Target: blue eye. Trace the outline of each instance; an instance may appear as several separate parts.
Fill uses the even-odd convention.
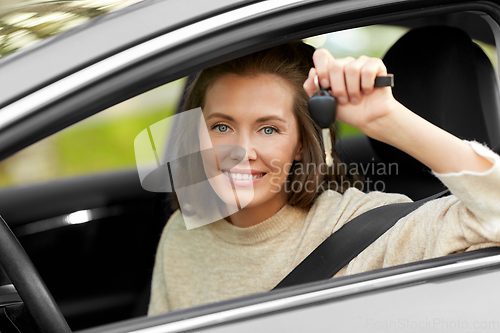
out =
[[[215,125],[214,128],[217,128],[219,132],[227,132],[228,130],[228,126],[223,124],[217,124],[219,125]]]
[[[272,127],[266,127],[262,129],[264,130],[263,131],[266,135],[270,135],[276,132],[278,132],[278,130],[276,128]]]

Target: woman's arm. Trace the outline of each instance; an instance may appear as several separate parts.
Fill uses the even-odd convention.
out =
[[[349,274],[421,260],[488,246],[500,246],[499,204],[500,196],[500,157],[482,145],[463,141],[413,113],[394,99],[391,88],[373,88],[375,77],[387,74],[385,66],[380,59],[364,57],[355,58],[334,59],[328,51],[320,49],[313,54],[314,66],[303,86],[310,96],[315,92],[314,76],[319,75],[321,85],[325,88],[332,87],[332,93],[338,100],[337,119],[349,125],[356,127],[369,136],[403,150],[432,169],[437,177],[449,188],[454,195],[429,202],[404,218],[363,252],[349,264],[345,273]]]
[[[321,86],[325,88],[331,87],[333,96],[337,98],[339,104],[337,112],[338,120],[359,129],[372,138],[389,144],[407,153],[423,163],[435,172],[442,174],[464,171],[482,172],[491,168],[492,164],[489,160],[475,153],[471,146],[453,135],[432,124],[409,110],[393,98],[391,87],[373,89],[376,76],[387,75],[386,67],[380,59],[363,56],[357,59],[350,57],[336,60],[326,49],[317,49],[313,56],[315,67],[310,70],[309,76],[304,85],[306,92],[311,96],[316,90],[313,80],[315,75],[318,75]]]
[[[454,195],[430,201],[400,220],[394,226],[356,257],[340,275],[359,273],[374,269],[393,266],[487,247],[500,246],[500,190],[500,157],[486,147],[476,142],[465,143],[471,147],[476,153],[493,162],[492,168],[482,173],[465,171],[459,173],[435,174],[451,191]],[[375,191],[372,195],[378,195]]]

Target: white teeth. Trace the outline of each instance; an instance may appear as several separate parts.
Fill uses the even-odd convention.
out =
[[[265,174],[256,175],[244,174],[234,173],[230,173],[226,171],[224,171],[222,172],[228,176],[229,177],[238,180],[251,180],[259,178],[263,176]]]

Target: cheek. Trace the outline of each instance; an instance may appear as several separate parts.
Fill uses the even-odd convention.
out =
[[[292,146],[288,140],[276,140],[273,142],[268,142],[262,145],[261,146],[258,152],[260,157],[265,163],[271,171],[273,178],[285,179],[290,171],[294,157],[294,150]]]
[[[262,153],[275,159],[279,159],[282,163],[291,162],[293,161],[295,156],[298,145],[298,140],[296,135],[291,135],[287,134],[282,136],[277,136],[272,139],[263,139],[259,146]]]
[[[214,133],[210,133],[210,135],[209,136],[211,141],[214,146],[217,145],[226,145],[233,144],[235,143],[228,140],[228,136],[220,135],[218,135]]]

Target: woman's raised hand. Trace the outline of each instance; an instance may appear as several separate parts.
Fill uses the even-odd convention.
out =
[[[373,88],[376,76],[388,75],[386,68],[381,59],[362,56],[357,59],[351,57],[336,59],[325,49],[317,49],[313,55],[314,67],[310,70],[308,78],[304,83],[304,88],[310,97],[316,90],[313,78],[318,75],[320,84],[324,89],[331,88],[331,94],[336,97],[338,102],[337,119],[342,122],[358,128],[370,136],[377,137],[377,129],[384,126],[372,126],[388,117],[398,103],[393,97],[391,87]]]
[[[314,77],[318,75],[320,85],[324,88],[331,88],[331,94],[338,99],[337,119],[349,125],[356,127],[372,138],[385,142],[407,153],[420,161],[436,172],[441,173],[459,172],[463,170],[481,172],[488,170],[493,165],[490,161],[475,153],[471,146],[458,138],[423,119],[395,100],[390,87],[374,88],[375,77],[387,75],[386,67],[380,59],[363,56],[357,59],[351,57],[336,59],[325,49],[317,49],[313,55],[314,67],[310,70],[308,78],[304,83],[304,88],[311,97],[317,89],[314,83]]]

